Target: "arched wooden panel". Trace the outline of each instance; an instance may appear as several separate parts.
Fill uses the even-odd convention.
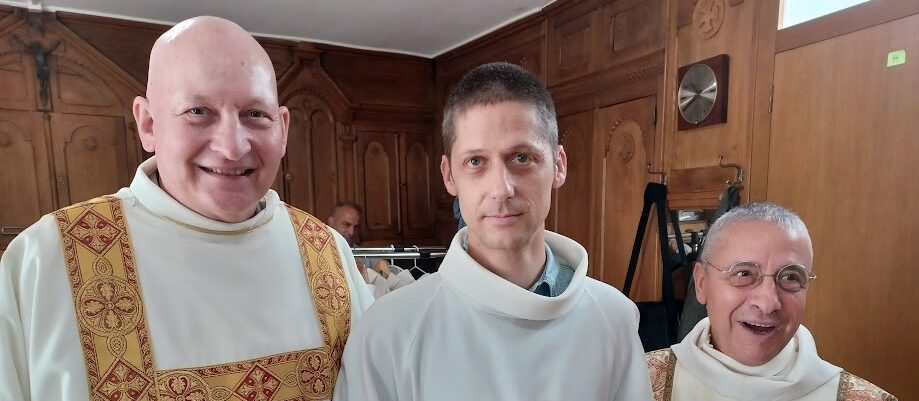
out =
[[[599,126],[601,154],[600,202],[600,256],[593,259],[600,262],[599,278],[621,289],[626,273],[637,226],[643,206],[643,194],[650,177],[647,173],[647,163],[653,159],[654,139],[654,125],[651,117],[655,102],[655,97],[649,97],[601,109]],[[638,300],[656,300],[659,294],[660,267],[658,263],[657,222],[653,217],[649,220],[631,298]]]
[[[334,205],[338,200],[338,188],[336,122],[327,104],[313,93],[300,93],[286,102],[291,115],[284,175],[286,186],[287,203],[307,211],[322,219],[330,214]]]
[[[425,134],[402,134],[402,148],[404,153],[403,162],[404,169],[403,178],[404,191],[403,196],[404,201],[402,210],[404,224],[403,237],[420,237],[433,235],[434,229],[434,215],[435,209],[432,193],[432,176],[436,170],[433,164],[433,147],[430,136]]]
[[[35,94],[36,80],[27,56],[21,49],[11,49],[0,51],[0,89],[0,108],[4,109],[25,110],[36,110]]]
[[[593,226],[591,201],[592,197],[587,195],[593,193],[591,182],[592,170],[593,134],[594,110],[563,117],[558,119],[560,142],[567,154],[568,166],[568,172],[565,184],[555,192],[555,202],[551,221],[547,227],[578,242],[588,250],[592,249],[591,235]],[[592,274],[596,266],[591,266]]]
[[[86,66],[80,64],[76,61],[67,59],[63,57],[57,57],[56,85],[52,85],[54,95],[53,100],[55,111],[65,111],[65,109],[75,109],[70,112],[82,111],[88,107],[98,112],[98,108],[107,109],[114,109],[114,112],[119,112],[125,99],[120,99],[109,83]]]
[[[0,195],[0,228],[6,228],[0,232],[0,250],[4,249],[14,236],[15,232],[34,223],[44,214],[54,209],[52,198],[52,187],[46,151],[44,132],[41,115],[33,112],[13,111],[0,110]]]
[[[51,114],[52,140],[55,157],[55,167],[58,180],[58,198],[61,205],[65,205],[83,201],[102,195],[113,193],[122,187],[130,184],[131,171],[128,165],[125,142],[124,124],[122,118],[116,117],[57,114]]]
[[[365,209],[364,213],[362,231],[362,239],[368,240],[394,238],[399,235],[398,166],[398,156],[397,152],[398,136],[390,133],[368,132],[359,132],[357,142],[358,178],[359,197]]]

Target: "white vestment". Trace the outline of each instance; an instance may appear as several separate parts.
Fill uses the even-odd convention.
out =
[[[401,269],[396,266],[390,266],[391,272],[388,277],[384,277],[369,266],[367,268],[368,283],[376,299],[405,286],[415,282],[415,280],[410,271]]]
[[[223,223],[200,216],[171,198],[150,177],[156,172],[155,158],[142,163],[130,187],[119,190],[114,196],[121,199],[131,240],[154,354],[155,370],[167,370],[223,364],[322,346],[323,340],[300,252],[287,209],[274,191],[268,191],[256,216],[239,223]],[[0,401],[85,401],[89,399],[88,380],[59,229],[52,214],[45,216],[12,241],[0,262]],[[373,301],[356,267],[347,242],[332,230],[349,289],[352,323]]]
[[[753,367],[744,365],[714,349],[709,340],[711,322],[707,317],[697,324],[681,343],[671,346],[677,358],[673,381],[672,401],[692,401],[696,400],[729,401],[754,400],[783,401],[797,400],[808,401],[832,401],[837,399],[841,369],[819,358],[813,337],[804,326],[800,325],[794,337],[778,355],[764,365]]]
[[[587,277],[588,260],[584,248],[572,240],[546,231],[546,241],[560,264],[575,267],[575,273],[567,289],[557,297],[544,297],[508,282],[476,263],[463,249],[464,228],[456,235],[438,272],[377,301],[354,327],[346,347],[335,395],[336,400],[368,401],[381,400],[419,401],[466,400],[577,400],[581,401],[602,400],[644,401],[652,399],[642,347],[637,334],[638,312],[634,304],[613,287]]]

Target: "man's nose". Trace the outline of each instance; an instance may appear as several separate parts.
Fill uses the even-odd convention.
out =
[[[238,117],[236,115],[222,118],[211,140],[210,148],[224,157],[229,160],[241,160],[251,149],[248,131],[243,127]]]

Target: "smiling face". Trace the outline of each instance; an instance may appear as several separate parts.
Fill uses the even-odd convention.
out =
[[[167,193],[185,206],[206,217],[223,222],[240,222],[253,216],[258,203],[274,180],[286,148],[289,115],[286,107],[279,107],[274,72],[269,59],[258,43],[246,32],[228,21],[210,17],[188,20],[161,37],[151,53],[148,97],[135,99],[134,110],[143,149],[156,154],[160,184]]]
[[[505,251],[526,248],[536,241],[542,242],[544,222],[551,204],[551,191],[564,183],[567,165],[565,152],[560,145],[554,150],[543,135],[537,131],[534,107],[518,102],[506,101],[494,104],[474,106],[457,116],[455,122],[455,136],[450,155],[442,158],[441,169],[446,187],[452,195],[458,196],[463,217],[468,226],[467,234],[470,247],[486,252],[493,250]]]
[[[798,330],[804,312],[807,290],[796,292],[787,292],[777,287],[773,277],[765,276],[758,286],[751,288],[736,288],[730,284],[723,273],[702,263],[697,263],[694,272],[698,302],[706,305],[711,325],[711,340],[714,347],[723,353],[748,366],[760,366],[772,360],[788,343]],[[720,269],[727,269],[735,263],[743,261],[754,262],[761,267],[765,275],[774,275],[783,267],[794,263],[810,269],[812,265],[812,253],[808,238],[801,236],[794,237],[774,224],[760,221],[737,222],[724,228],[709,257],[709,262]]]

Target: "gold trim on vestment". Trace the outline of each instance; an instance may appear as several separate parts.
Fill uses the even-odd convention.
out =
[[[180,400],[318,400],[331,399],[345,340],[350,329],[351,304],[349,291],[336,244],[329,229],[316,218],[292,207],[287,207],[297,238],[305,274],[319,319],[324,345],[319,348],[285,353],[220,365],[155,371],[155,362],[133,250],[121,200],[111,195],[62,209],[54,213],[60,232],[72,293],[89,386],[90,401]],[[242,232],[254,230],[262,224]]]

